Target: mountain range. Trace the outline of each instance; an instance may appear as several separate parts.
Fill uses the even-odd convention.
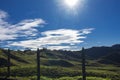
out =
[[[92,61],[97,64],[101,64],[114,65],[120,66],[120,44],[118,44],[108,47],[104,46],[98,47],[94,47],[86,49],[84,51],[86,55],[86,60],[88,63],[88,65],[90,61]],[[47,65],[47,66],[51,65],[60,66],[64,66],[66,67],[73,66],[75,65],[70,62],[81,62],[81,51],[73,51],[57,50],[53,50],[43,49],[40,54],[41,64],[43,65]],[[22,51],[18,50],[18,51],[11,50],[11,55],[10,53],[11,59],[11,65],[26,64],[36,63],[36,51],[28,50]],[[7,50],[3,49],[0,49],[0,66],[7,66]]]

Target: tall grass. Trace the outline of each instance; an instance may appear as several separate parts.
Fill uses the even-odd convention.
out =
[[[41,76],[44,76],[52,78],[58,78],[67,76],[70,77],[81,76],[81,70],[79,70],[72,68],[59,67],[55,66],[54,67],[52,66],[41,66]],[[34,65],[31,65],[27,66],[17,66],[11,67],[11,76],[14,77],[27,77],[36,76],[37,72],[36,66]],[[98,69],[94,69],[94,68],[92,69],[87,69],[87,75],[88,77],[91,76],[95,78],[96,77],[109,78],[115,80],[119,80],[120,78],[120,74],[119,74],[115,72],[114,73],[114,68],[113,71],[106,69],[108,70],[104,70],[100,69],[102,70]],[[0,68],[0,77],[5,77],[7,73],[7,72],[6,68]]]

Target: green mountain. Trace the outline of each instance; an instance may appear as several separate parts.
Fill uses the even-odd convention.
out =
[[[40,50],[40,62],[41,76],[41,80],[77,80],[81,80],[82,77],[81,76],[82,72],[81,74],[81,51],[72,51],[54,50],[49,50],[44,48],[43,50]],[[119,44],[108,47],[94,47],[86,49],[84,51],[86,55],[86,70],[88,78],[88,80],[119,80],[120,78],[120,67],[119,69],[120,63],[120,46]],[[11,71],[11,75],[12,77],[16,77],[19,80],[36,80],[37,68],[36,69],[37,63],[37,59],[36,51],[28,50],[21,51],[19,50],[17,51],[11,50],[10,57]],[[0,49],[0,78],[5,78],[7,74],[7,69],[6,67],[8,62],[7,59],[7,50],[3,49]]]
[[[119,65],[120,67],[120,52],[115,52],[117,53],[113,53],[108,55],[104,57],[97,61],[100,63],[109,64]]]
[[[72,66],[75,65],[71,63],[71,61],[76,62],[81,62],[81,51],[71,51],[55,50],[51,50],[53,51],[45,49],[41,51],[40,56],[41,60],[41,64],[46,65],[54,65],[59,66],[57,65],[64,66]],[[89,63],[89,60],[96,61],[97,59],[97,63],[106,64],[111,64],[120,65],[119,63],[120,61],[119,56],[120,58],[120,45],[118,44],[116,45],[114,45],[110,47],[104,47],[106,46],[98,47],[94,47],[86,49],[85,50],[86,58]],[[19,51],[14,51],[12,50],[10,55],[11,59],[11,65],[26,64],[36,63],[36,51],[27,50],[23,51],[17,50]],[[7,50],[1,49],[0,50],[0,64],[1,62],[0,66],[6,66],[7,62]]]

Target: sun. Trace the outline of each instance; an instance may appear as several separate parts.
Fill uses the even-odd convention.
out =
[[[55,0],[56,3],[57,1],[57,5],[61,11],[62,9],[63,13],[64,11],[69,14],[72,15],[70,14],[78,15],[78,13],[82,11],[86,2],[86,0]]]
[[[65,5],[69,7],[70,8],[75,8],[78,4],[79,0],[64,0]]]

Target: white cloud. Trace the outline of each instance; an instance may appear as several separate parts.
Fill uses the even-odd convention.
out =
[[[80,32],[78,30],[66,29],[59,29],[57,30],[53,30],[42,32],[42,35],[46,36],[44,37],[39,39],[41,42],[42,40],[44,44],[56,44],[57,45],[66,43],[67,44],[72,44],[70,43],[74,44],[84,42],[78,39],[85,38],[84,36],[80,36]]]
[[[64,50],[62,49],[66,50],[71,48],[71,46],[48,46],[48,49],[53,50]]]
[[[23,20],[20,22],[16,24],[11,24],[5,20],[7,19],[9,15],[4,11],[0,10],[0,41],[6,42],[5,41],[9,44],[5,46],[12,46],[16,47],[14,46],[25,48],[29,48],[33,49],[47,47],[49,49],[56,49],[56,50],[60,49],[73,50],[77,50],[78,48],[77,44],[83,43],[85,41],[82,39],[85,39],[87,34],[90,34],[93,29],[93,28],[84,29],[80,30],[67,29],[63,29],[51,30],[45,31],[40,33],[38,30],[38,27],[43,27],[44,23],[45,25],[46,23],[43,19],[37,18],[39,19],[29,19]],[[39,38],[34,39],[32,38],[37,37]],[[41,36],[43,37],[38,37]],[[9,42],[10,40],[10,44]]]
[[[61,49],[65,49],[69,50],[74,47],[72,46],[76,46],[74,45],[84,42],[83,39],[87,37],[83,36],[92,32],[91,31],[94,29],[90,28],[89,29],[77,30],[68,29],[64,29],[52,30],[43,32],[40,34],[44,37],[40,37],[36,39],[32,40],[28,40],[17,42],[15,42],[9,45],[16,46],[18,46],[30,48],[38,48],[47,47],[49,49],[58,49],[56,50]],[[62,45],[64,44],[68,45],[66,46]]]
[[[9,15],[7,13],[1,10],[0,11],[0,19],[4,19]]]
[[[6,40],[17,39],[19,37],[29,37],[27,38],[34,36],[36,36],[38,31],[39,34],[39,31],[35,28],[37,27],[41,27],[41,25],[45,24],[45,21],[41,19],[29,19],[23,20],[20,22],[16,24],[11,24],[6,21],[6,19],[8,16],[8,14],[4,11],[0,10],[0,40]]]

